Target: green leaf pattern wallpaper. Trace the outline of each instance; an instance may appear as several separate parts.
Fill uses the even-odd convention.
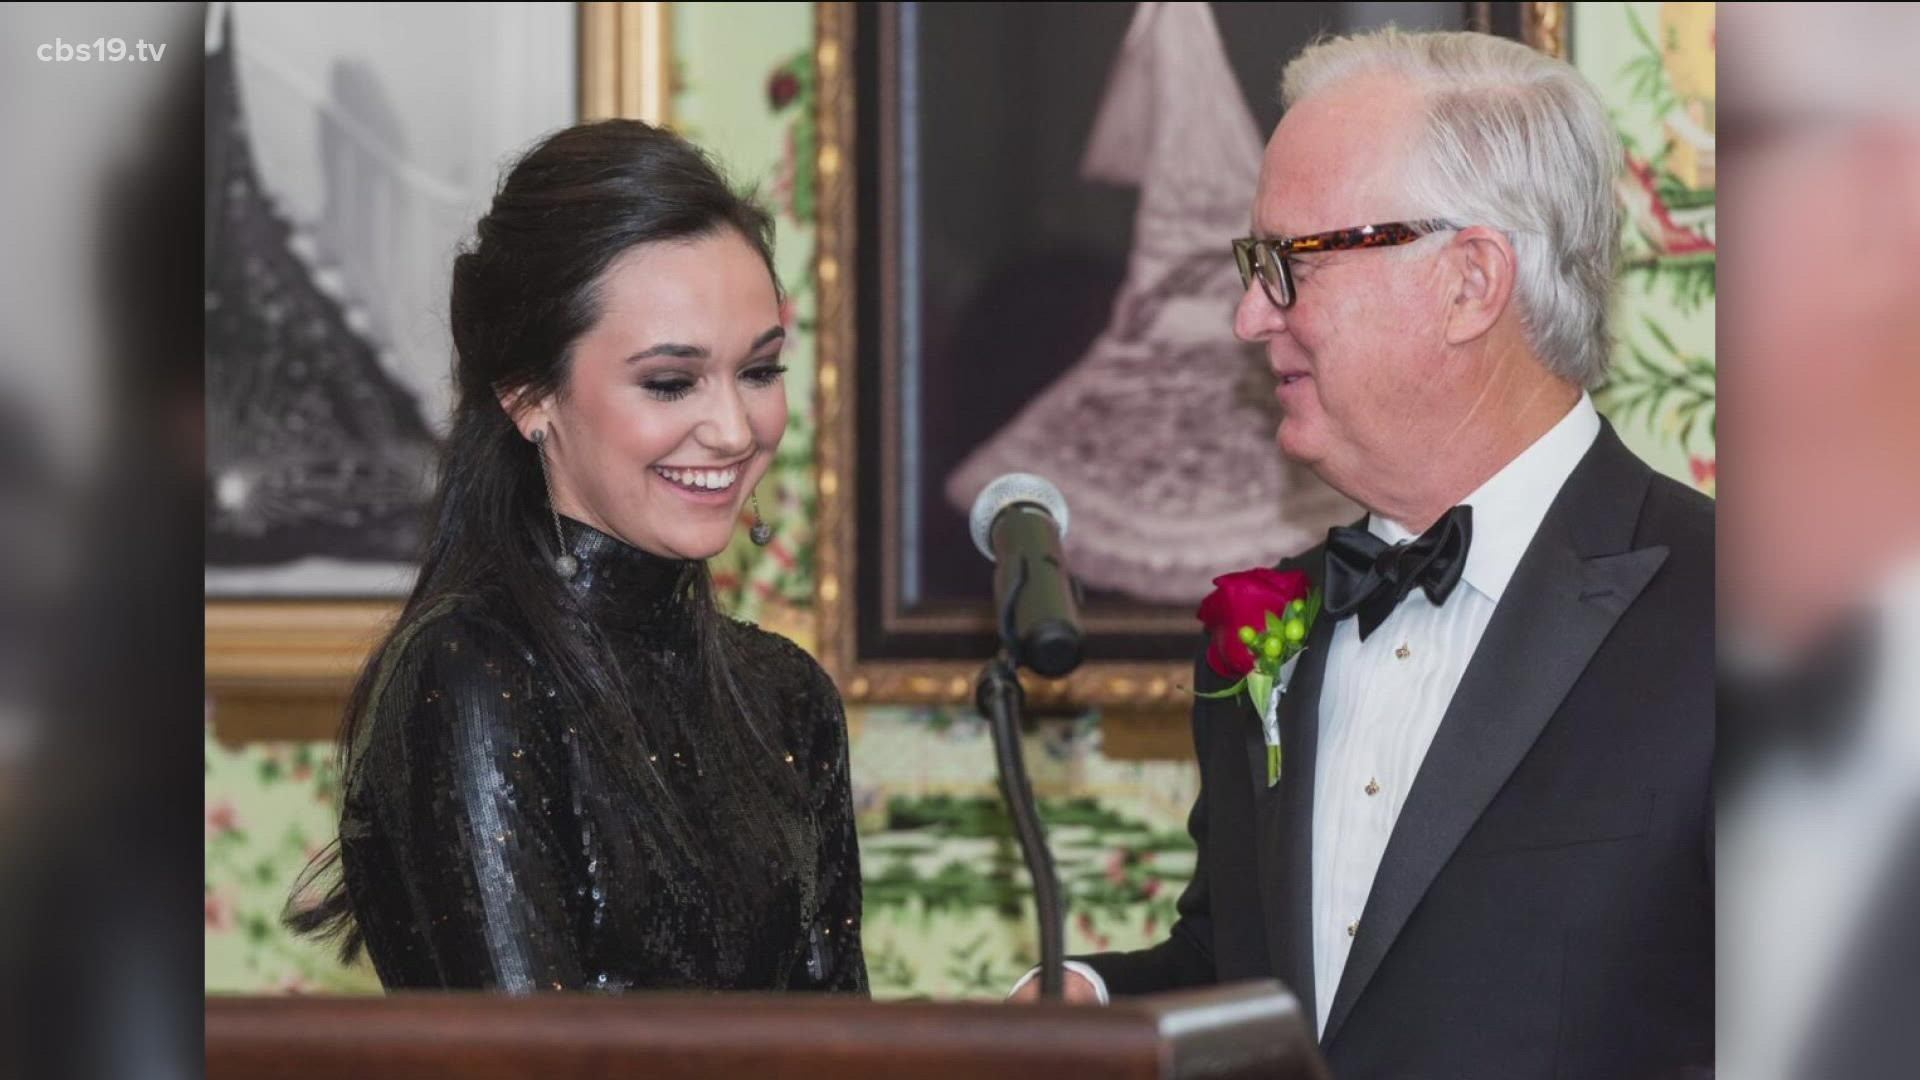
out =
[[[1622,280],[1614,324],[1617,342],[1611,379],[1595,398],[1630,446],[1656,467],[1711,494],[1716,486],[1716,363],[1714,345],[1717,232],[1715,226],[1715,5],[1710,3],[1575,4],[1574,38],[1577,66],[1599,88],[1624,143],[1625,159],[1616,190],[1624,212]]]

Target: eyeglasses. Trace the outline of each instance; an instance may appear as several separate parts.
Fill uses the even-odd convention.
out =
[[[1279,309],[1292,307],[1296,293],[1289,257],[1294,254],[1395,246],[1411,243],[1433,233],[1458,227],[1438,219],[1370,225],[1278,240],[1266,240],[1250,237],[1235,239],[1232,243],[1244,290],[1257,276],[1269,300]]]

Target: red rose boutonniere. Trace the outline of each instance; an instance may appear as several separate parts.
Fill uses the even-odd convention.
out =
[[[1206,656],[1209,666],[1222,677],[1239,680],[1225,689],[1196,696],[1223,700],[1244,693],[1262,725],[1267,748],[1269,787],[1277,782],[1280,764],[1277,705],[1321,607],[1321,595],[1304,572],[1257,568],[1214,578],[1215,590],[1203,600],[1196,613],[1211,638]]]

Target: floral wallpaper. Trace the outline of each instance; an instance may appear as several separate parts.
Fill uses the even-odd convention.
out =
[[[1599,88],[1625,144],[1626,158],[1617,190],[1624,213],[1621,302],[1614,319],[1617,343],[1611,382],[1595,397],[1631,447],[1657,467],[1712,494],[1716,489],[1716,365],[1714,343],[1717,241],[1715,222],[1715,5],[1711,3],[1587,3],[1576,5],[1574,37],[1576,66]]]
[[[864,935],[874,993],[880,997],[997,997],[1034,961],[1031,890],[994,783],[992,740],[978,716],[935,710],[859,710],[850,719],[851,751],[866,890]],[[277,922],[289,890],[305,863],[332,834],[336,787],[330,747],[320,743],[221,745],[209,733],[206,745],[206,986],[209,992],[284,993],[378,993],[378,982],[365,962],[343,967],[325,948],[290,936]],[[1069,949],[1088,950],[1149,944],[1172,918],[1174,901],[1192,869],[1192,846],[1183,822],[1198,788],[1196,771],[1185,762],[1116,762],[1101,755],[1099,726],[1090,719],[1044,723],[1027,741],[1026,752],[1069,906]]]
[[[1712,4],[1580,4],[1575,29],[1579,66],[1600,85],[1627,142],[1628,259],[1615,376],[1597,398],[1635,449],[1669,472],[1711,492],[1714,478]],[[850,711],[850,744],[866,890],[865,943],[874,993],[881,998],[997,998],[1036,958],[1029,884],[996,790],[991,737],[971,710],[872,708]],[[739,539],[713,566],[733,611],[812,647],[814,293],[810,272],[814,240],[812,4],[674,5],[675,125],[715,155],[739,184],[752,187],[778,215],[778,267],[787,291],[790,429],[759,496],[777,536],[765,550]],[[378,983],[365,963],[344,967],[325,949],[289,936],[277,919],[301,866],[331,835],[338,781],[325,743],[224,745],[206,731],[206,988],[211,993],[378,993]],[[1159,940],[1193,865],[1184,821],[1198,788],[1191,761],[1120,761],[1105,755],[1098,719],[1043,722],[1027,739],[1027,757],[1067,898],[1069,951],[1138,947]]]
[[[205,957],[208,991],[362,993],[379,991],[379,983],[367,965],[340,966],[326,949],[286,933],[278,920],[293,882],[310,857],[330,841],[335,825],[337,779],[330,745],[322,743],[271,743],[232,748],[216,743],[210,730],[206,738]]]

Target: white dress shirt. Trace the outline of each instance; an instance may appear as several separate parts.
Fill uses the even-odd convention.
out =
[[[1327,659],[1320,703],[1312,846],[1314,954],[1318,1034],[1323,1031],[1377,869],[1400,811],[1459,682],[1500,599],[1553,500],[1601,430],[1600,417],[1586,393],[1556,425],[1461,502],[1472,507],[1472,537],[1461,581],[1439,609],[1418,588],[1362,642],[1355,617],[1343,620],[1335,630]],[[1406,528],[1378,516],[1369,516],[1369,530],[1389,544],[1414,538]],[[1067,968],[1091,982],[1102,1004],[1110,997],[1097,971],[1070,961]],[[1037,968],[1018,981],[1015,992],[1035,976]]]
[[[1460,503],[1472,507],[1470,546],[1461,581],[1439,608],[1417,588],[1362,642],[1356,617],[1343,620],[1334,630],[1321,689],[1312,839],[1312,913],[1317,1031],[1323,1031],[1383,853],[1433,738],[1500,599],[1553,500],[1601,430],[1600,419],[1589,397],[1585,394],[1561,421]],[[1397,523],[1372,514],[1368,530],[1392,544],[1415,536]]]

